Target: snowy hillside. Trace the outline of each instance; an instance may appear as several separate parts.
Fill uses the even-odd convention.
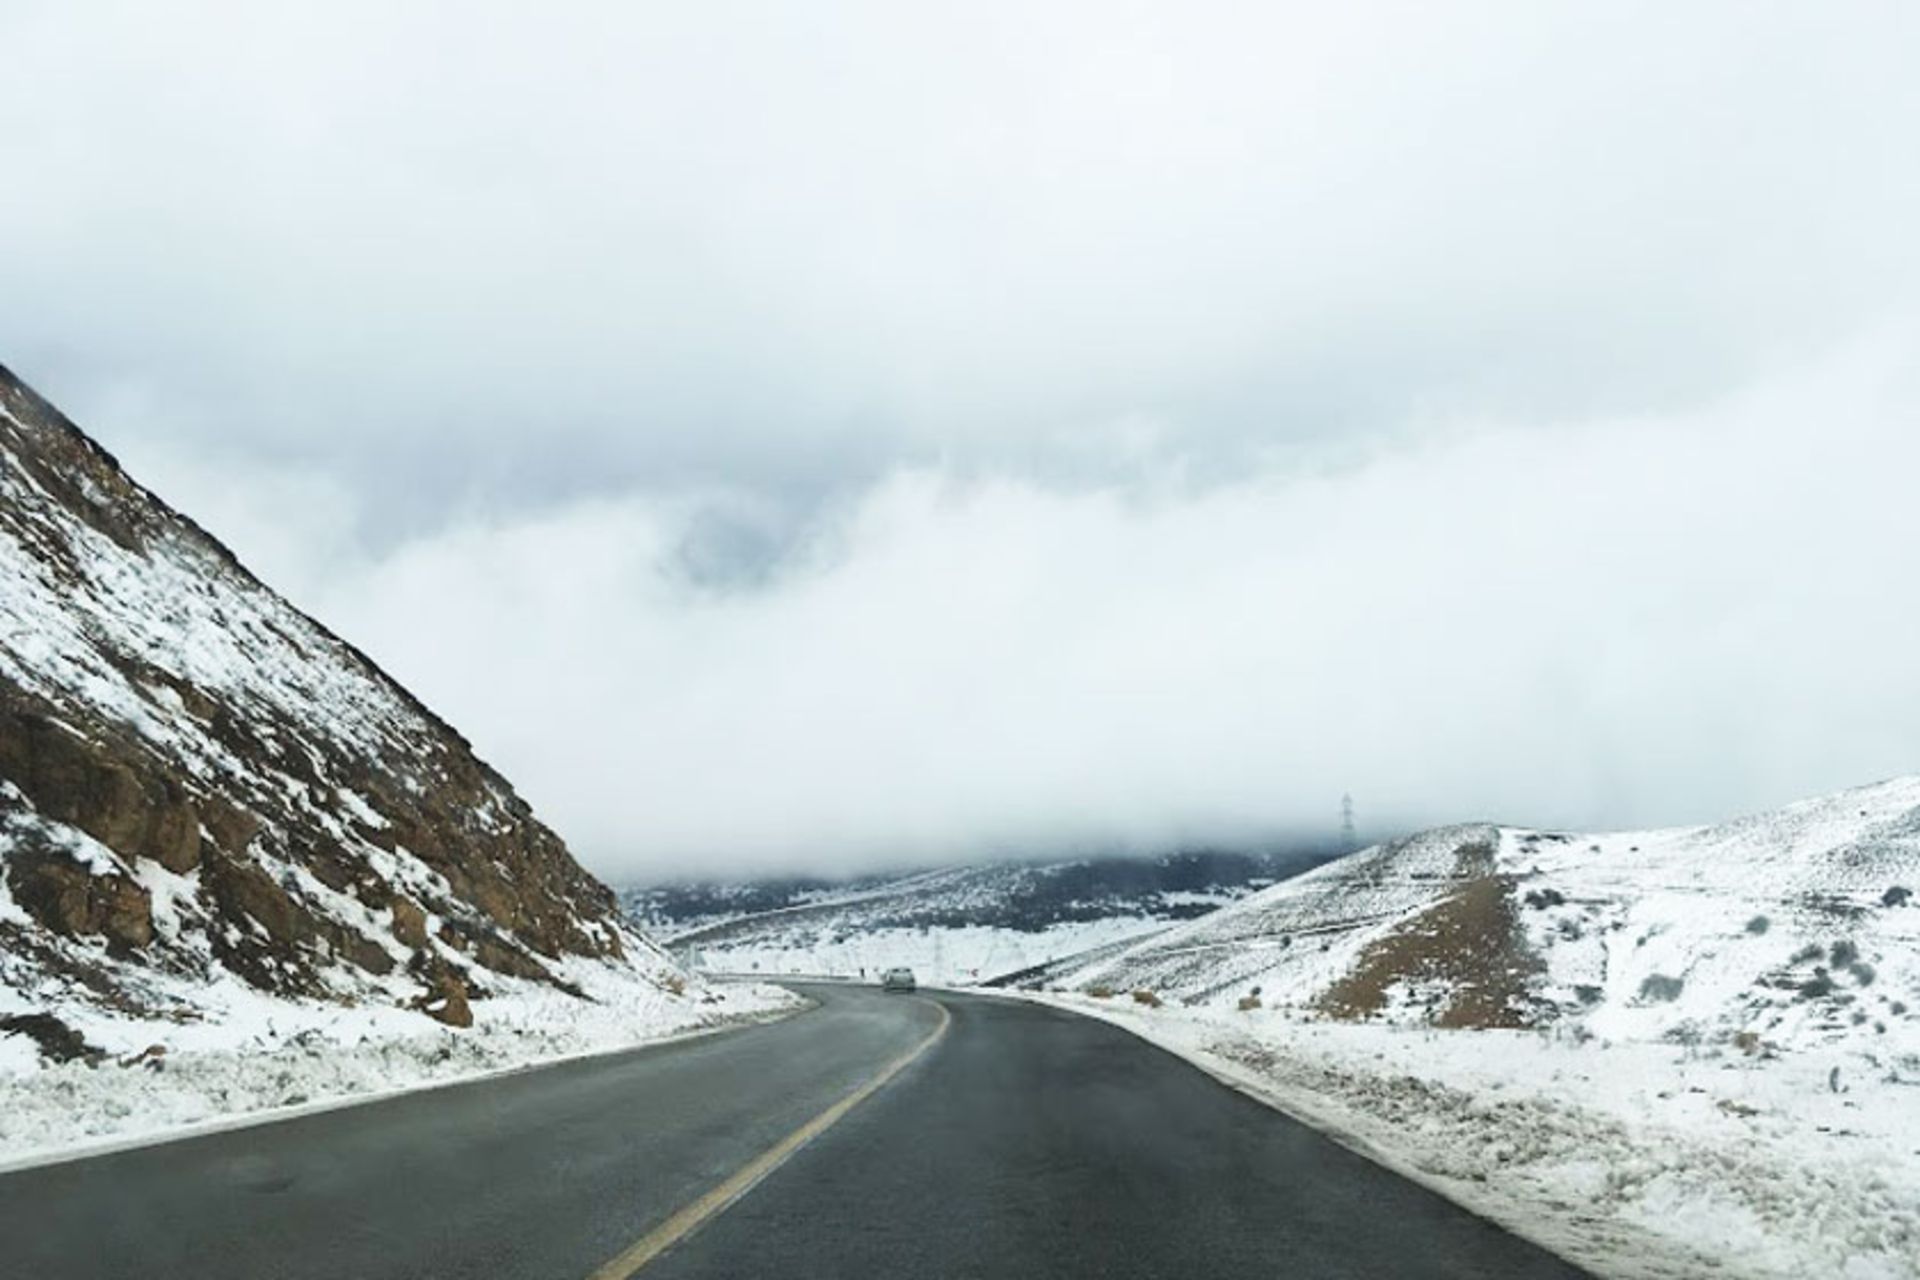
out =
[[[1184,1001],[1231,1005],[1258,986],[1263,1000],[1337,1018],[1467,1027],[1577,1026],[1603,1038],[1787,1046],[1845,1043],[1892,1053],[1920,1053],[1920,782],[1906,778],[1712,828],[1593,836],[1482,826],[1444,828],[1355,854],[1073,975],[1076,986],[1147,987]]]
[[[623,921],[613,898],[458,735],[364,657],[259,583],[217,542],[134,483],[106,453],[0,368],[0,1076],[58,1061],[180,1060],[180,1053],[261,1052],[295,1035],[401,1036],[518,1017],[524,1005],[570,1004],[590,1019],[625,1006],[648,1033],[705,1023],[727,1002],[759,998],[705,991]]]
[[[1036,974],[1029,985],[1121,1021],[1607,1275],[1920,1276],[1920,778],[1867,787],[1719,826],[1596,836],[1479,825],[1440,829],[1356,854],[1118,953]]]
[[[628,910],[682,956],[713,972],[857,976],[904,964],[931,982],[984,982],[1149,935],[1177,922],[1204,916],[1321,860],[1317,851],[1306,849],[1285,853],[1183,853],[1143,859],[1103,858],[1044,863],[1000,863],[844,881],[781,880],[632,889],[622,895]]]

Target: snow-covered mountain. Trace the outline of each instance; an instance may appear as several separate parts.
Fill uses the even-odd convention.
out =
[[[127,477],[115,460],[7,371],[0,368],[0,1032],[0,1071],[15,1061],[28,1037],[52,1057],[227,1043],[237,1028],[264,1036],[339,1022],[359,1029],[483,1022],[514,993],[584,1007],[628,1000],[665,1006],[694,996],[675,964],[623,920],[613,893],[584,871],[507,783],[458,734],[358,652],[257,581],[221,544]]]
[[[1920,780],[1908,777],[1717,826],[1625,834],[1583,835],[1483,825],[1442,828],[1359,852],[1108,958],[1035,976],[1041,984],[1150,990],[1185,1003],[1235,1005],[1246,997],[1330,1018],[1469,1028],[1571,1026],[1607,1038],[1735,1043],[1751,1049],[1841,1040],[1894,1053],[1920,1053]]]
[[[986,982],[1054,961],[1121,944],[1204,915],[1323,860],[1327,852],[1305,845],[1285,852],[1184,852],[1149,858],[1106,857],[1052,862],[1005,862],[845,880],[789,879],[656,886],[626,890],[621,897],[630,914],[679,952],[709,970],[736,973],[866,975],[904,964],[934,982]]]

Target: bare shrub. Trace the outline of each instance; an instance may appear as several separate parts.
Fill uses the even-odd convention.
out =
[[[1639,990],[1640,997],[1644,1000],[1659,1002],[1670,1002],[1678,998],[1684,990],[1684,979],[1659,974],[1650,974],[1643,981]]]
[[[1813,976],[1799,985],[1798,990],[1802,997],[1812,999],[1825,998],[1834,992],[1834,984],[1827,970],[1823,968],[1817,968]]]

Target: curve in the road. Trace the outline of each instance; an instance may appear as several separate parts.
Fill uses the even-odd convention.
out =
[[[1294,1277],[1340,1280],[1380,1277],[1566,1280],[1583,1274],[1556,1257],[1352,1152],[1113,1025],[1024,1001],[939,994],[955,1022],[941,1049],[795,1157],[780,1173],[646,1270],[644,1280],[703,1280],[766,1276],[806,1280],[907,1276],[928,1280],[1040,1277],[1164,1280]]]

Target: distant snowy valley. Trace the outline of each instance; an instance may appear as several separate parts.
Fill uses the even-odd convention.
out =
[[[628,915],[695,971],[714,974],[870,978],[895,965],[913,968],[925,984],[963,986],[1012,980],[1049,964],[1103,954],[1248,897],[1331,856],[1329,849],[1309,844],[1280,851],[1173,853],[1154,858],[1104,857],[1033,863],[1009,862],[843,879],[775,879],[630,887],[621,896]]]

